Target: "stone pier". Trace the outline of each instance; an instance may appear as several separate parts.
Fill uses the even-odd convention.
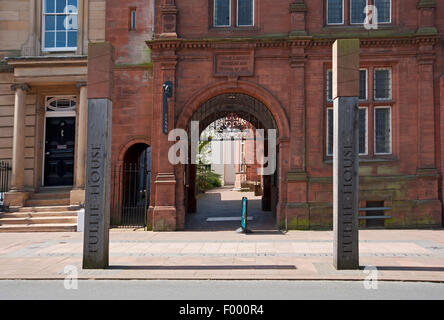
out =
[[[339,270],[359,268],[358,218],[359,164],[359,111],[358,107],[359,85],[360,43],[359,38],[350,40],[337,40],[333,46],[333,85],[334,119],[333,193],[334,203],[333,213],[334,243],[334,266]]]

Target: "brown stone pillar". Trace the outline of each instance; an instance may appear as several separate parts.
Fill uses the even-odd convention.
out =
[[[77,147],[75,157],[75,171],[74,188],[71,192],[70,199],[70,204],[73,205],[83,204],[85,199],[85,174],[86,154],[87,132],[87,119],[88,107],[87,84],[86,82],[82,82],[75,85],[80,91],[78,102],[77,119],[76,144]]]
[[[420,53],[418,56],[418,73],[419,77],[418,88],[419,92],[418,107],[419,131],[418,150],[418,171],[429,171],[436,168],[435,159],[435,127],[434,96],[434,68],[435,56],[433,52],[433,46],[425,45],[419,48]]]
[[[23,206],[28,194],[24,191],[24,168],[25,132],[26,99],[26,95],[30,88],[27,84],[13,84],[11,88],[15,93],[14,121],[13,136],[12,170],[11,185],[11,192],[6,196],[5,201],[6,204],[14,206]]]
[[[155,145],[153,150],[156,172],[154,177],[155,197],[155,203],[152,211],[153,231],[175,231],[177,227],[176,192],[176,183],[175,169],[168,159],[168,151],[174,142],[168,141],[168,135],[163,133],[162,128],[163,106],[163,84],[167,81],[173,82],[173,96],[168,99],[168,132],[174,128],[175,120],[175,98],[176,94],[175,77],[175,73],[177,62],[177,57],[173,51],[168,51],[157,57],[153,57],[155,64],[154,99],[153,104],[154,109],[153,114],[153,128],[155,132],[153,136]]]
[[[286,221],[286,226],[295,229],[307,229],[309,226],[309,210],[307,204],[307,184],[306,161],[306,144],[305,121],[305,70],[306,56],[304,48],[295,46],[291,48],[290,66],[291,78],[290,97],[291,108],[290,115],[291,132],[290,149],[290,170],[288,174],[287,214]]]

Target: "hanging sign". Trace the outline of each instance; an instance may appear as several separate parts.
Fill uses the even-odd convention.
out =
[[[168,133],[168,126],[169,128],[168,119],[168,98],[171,98],[173,94],[173,83],[170,81],[166,81],[163,85],[163,106],[162,127],[162,132],[167,135]]]

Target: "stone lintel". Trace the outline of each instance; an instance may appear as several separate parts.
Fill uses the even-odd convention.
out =
[[[435,0],[420,0],[417,5],[418,10],[419,9],[424,8],[436,8],[436,4]]]

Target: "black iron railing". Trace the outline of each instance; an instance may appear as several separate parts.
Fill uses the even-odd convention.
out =
[[[0,212],[7,211],[9,210],[8,205],[4,203],[5,195],[5,193],[9,191],[11,172],[11,168],[10,164],[6,161],[0,161]]]

